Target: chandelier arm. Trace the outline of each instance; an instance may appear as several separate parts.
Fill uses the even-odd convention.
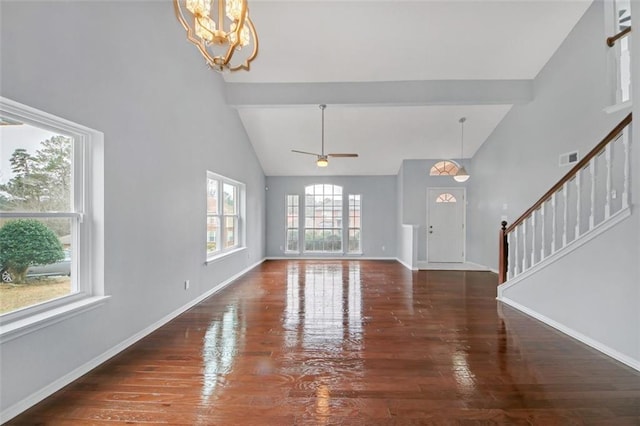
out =
[[[250,69],[250,63],[254,60],[258,53],[259,46],[259,42],[251,19],[247,16],[245,23],[248,27],[250,31],[254,45],[253,53],[247,58],[246,58],[244,62],[234,67],[229,67],[229,71],[236,71],[242,69],[249,71]]]

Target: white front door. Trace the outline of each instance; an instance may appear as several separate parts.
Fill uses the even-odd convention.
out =
[[[464,262],[465,210],[465,188],[429,188],[427,206],[427,262],[437,262],[441,263]]]

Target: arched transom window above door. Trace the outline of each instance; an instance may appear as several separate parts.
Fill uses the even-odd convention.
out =
[[[431,176],[454,176],[458,171],[458,166],[454,162],[445,160],[435,163],[431,168],[429,174]]]
[[[436,203],[453,203],[457,202],[455,196],[449,193],[441,193],[436,199]]]

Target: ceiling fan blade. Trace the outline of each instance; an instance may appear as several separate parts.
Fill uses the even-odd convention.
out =
[[[359,155],[355,153],[331,153],[326,155],[329,157],[345,157],[343,158],[352,157],[358,157]]]
[[[321,156],[321,154],[314,153],[310,152],[295,150],[291,150],[292,152],[297,153],[306,154],[308,155]]]

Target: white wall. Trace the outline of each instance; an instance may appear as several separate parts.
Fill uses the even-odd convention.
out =
[[[362,207],[362,256],[369,258],[395,258],[397,254],[397,221],[396,217],[397,211],[396,180],[395,176],[355,176],[279,177],[271,176],[266,179],[267,192],[267,225],[266,229],[267,251],[267,256],[272,257],[295,256],[284,253],[286,216],[286,194],[299,194],[302,207],[305,186],[315,184],[331,184],[343,186],[343,195],[352,194],[361,194]]]
[[[514,108],[474,160],[472,176],[476,177],[470,191],[473,195],[473,208],[476,213],[473,229],[474,256],[477,262],[495,265],[493,253],[497,253],[497,226],[501,214],[508,214],[511,221],[550,186],[561,174],[557,167],[557,154],[577,148],[583,153],[593,146],[628,113],[628,109],[611,115],[601,111],[608,103],[605,81],[606,77],[602,3],[595,2],[536,80],[536,98],[531,105]],[[637,130],[633,133],[632,152],[632,198],[631,215],[609,230],[536,273],[501,291],[502,295],[531,314],[634,367],[640,369],[640,237],[640,135]],[[634,62],[632,76],[640,76],[640,43],[635,43],[632,54]],[[633,91],[635,117],[640,117],[640,84],[636,84]],[[503,212],[501,203],[509,203],[509,208]],[[518,151],[522,153],[519,161],[513,161]],[[633,12],[640,11],[636,1]],[[517,179],[508,176],[517,171]]]
[[[224,105],[222,77],[207,69],[196,48],[187,42],[169,1],[140,2],[84,1],[3,2],[0,33],[2,70],[0,89],[3,96],[103,132],[105,136],[105,293],[112,298],[103,306],[3,344],[0,348],[1,411],[11,407],[134,335],[264,258],[265,178],[235,110]],[[205,178],[207,169],[247,184],[247,249],[206,267],[205,262]],[[183,282],[189,278],[192,287],[185,292]]]

